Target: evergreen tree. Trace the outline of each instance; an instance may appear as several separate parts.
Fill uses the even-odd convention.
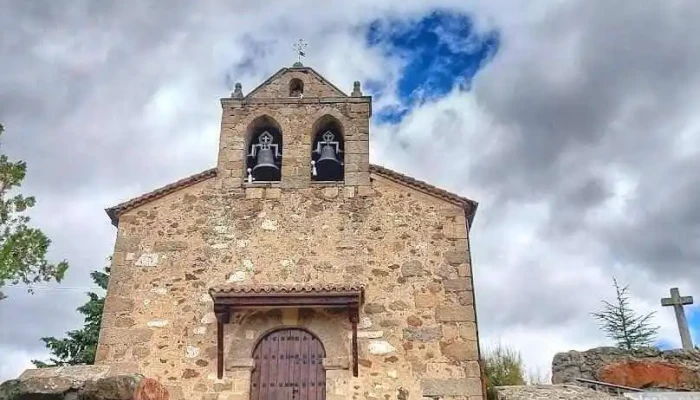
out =
[[[627,350],[631,350],[651,346],[655,340],[657,332],[659,328],[651,325],[651,319],[655,313],[653,312],[642,316],[636,315],[629,305],[628,286],[620,287],[616,279],[613,278],[614,285],[616,292],[616,301],[614,304],[603,300],[604,306],[602,310],[591,314],[600,322],[600,327],[608,337],[616,341],[617,347]]]
[[[24,212],[35,205],[35,198],[30,196],[26,197],[17,192],[26,174],[26,163],[22,161],[10,161],[6,155],[0,153],[0,289],[8,282],[12,284],[23,284],[30,285],[38,282],[55,280],[60,282],[69,266],[65,261],[56,264],[50,264],[45,257],[49,246],[51,242],[41,230],[28,226],[30,219]],[[4,131],[4,127],[0,123],[0,137]],[[0,300],[5,297],[0,290]]]
[[[88,291],[88,301],[76,310],[85,316],[85,324],[82,329],[69,331],[66,338],[60,339],[53,337],[45,337],[41,339],[52,354],[49,363],[36,360],[31,361],[39,368],[55,366],[86,364],[93,364],[94,362],[99,334],[104,303],[104,297]],[[94,283],[101,288],[106,290],[109,278],[109,268],[105,267],[104,272],[94,271],[90,274]]]

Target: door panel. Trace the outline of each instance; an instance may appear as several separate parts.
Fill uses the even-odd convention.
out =
[[[251,379],[251,400],[325,400],[325,371],[321,362],[325,356],[325,351],[320,341],[313,335],[302,329],[290,328],[273,331],[262,338],[256,346],[253,356],[255,364]]]

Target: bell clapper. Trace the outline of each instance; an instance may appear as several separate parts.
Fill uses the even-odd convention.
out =
[[[312,170],[312,174],[313,176],[317,176],[316,162],[312,160],[311,162]]]
[[[251,168],[247,168],[248,175],[247,176],[247,181],[248,183],[252,183],[253,181],[252,173],[252,169]]]

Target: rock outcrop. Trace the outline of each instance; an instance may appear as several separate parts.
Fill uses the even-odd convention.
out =
[[[496,388],[498,393],[498,400],[548,400],[552,399],[567,400],[618,400],[624,397],[615,396],[584,387],[572,385],[528,385],[526,386],[505,386]]]
[[[552,364],[552,383],[556,384],[563,383],[581,384],[575,378],[581,378],[637,388],[687,391],[691,390],[695,391],[700,390],[700,352],[676,350],[670,351],[662,351],[652,348],[630,351],[607,347],[601,347],[582,352],[574,351],[556,354]]]
[[[19,378],[0,383],[0,400],[146,400],[169,400],[169,394],[165,387],[157,381],[138,374],[112,370],[107,366],[70,366],[27,370]]]

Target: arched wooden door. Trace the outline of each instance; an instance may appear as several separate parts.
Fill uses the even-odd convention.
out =
[[[325,353],[322,343],[313,335],[306,330],[295,328],[275,330],[263,337],[257,344],[253,354],[255,364],[251,379],[251,400],[325,400],[325,371],[322,364]]]

